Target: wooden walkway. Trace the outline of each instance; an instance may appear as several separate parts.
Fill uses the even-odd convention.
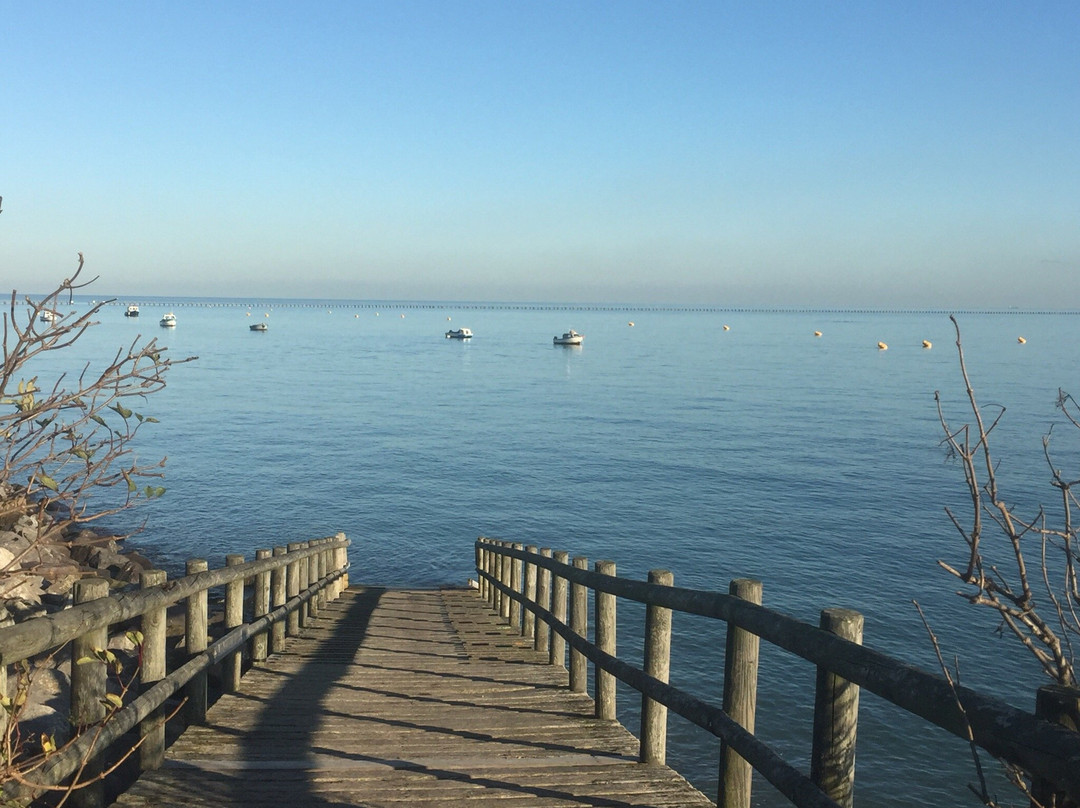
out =
[[[618,723],[593,719],[592,700],[566,690],[567,672],[552,666],[488,611],[487,604],[471,590],[412,591],[354,588],[324,609],[301,637],[290,639],[287,651],[245,674],[240,694],[223,696],[209,712],[207,726],[191,727],[169,749],[166,766],[146,774],[115,803],[120,806],[215,806],[413,806],[494,805],[516,808],[539,806],[709,806],[713,803],[669,768],[637,764],[637,740]]]

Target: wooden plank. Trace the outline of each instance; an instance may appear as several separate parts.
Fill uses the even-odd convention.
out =
[[[569,692],[566,668],[547,664],[548,656],[490,612],[490,606],[472,590],[411,591],[353,588],[323,608],[301,635],[244,677],[239,693],[223,695],[208,713],[206,725],[190,727],[171,747],[164,768],[147,773],[115,804],[132,808],[155,806],[285,805],[442,806],[462,803],[520,808],[563,806],[708,806],[712,803],[669,768],[637,763],[638,741],[617,722],[593,718],[593,702],[586,694]]]

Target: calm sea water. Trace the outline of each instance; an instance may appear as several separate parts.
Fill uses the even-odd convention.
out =
[[[463,584],[472,572],[472,542],[481,534],[617,561],[620,575],[643,578],[652,567],[672,569],[677,585],[725,590],[731,577],[761,578],[767,605],[815,623],[821,608],[844,605],[866,614],[866,644],[934,670],[934,654],[911,600],[922,603],[948,657],[959,656],[962,681],[1029,708],[1040,676],[1011,640],[996,637],[994,620],[963,602],[936,560],[963,561],[963,546],[942,510],[949,504],[966,513],[961,469],[945,459],[933,394],[940,389],[951,420],[967,420],[951,322],[944,314],[744,312],[346,303],[241,305],[239,301],[143,301],[141,319],[125,319],[120,305],[105,309],[101,324],[63,357],[68,367],[101,360],[140,333],[159,338],[174,358],[198,355],[199,360],[171,371],[167,388],[142,408],[161,421],[140,435],[138,452],[149,461],[167,455],[167,496],[140,509],[147,529],[133,541],[175,572],[190,555],[221,563],[225,555],[344,531],[352,540],[353,581],[394,585]],[[1049,425],[1063,420],[1054,405],[1059,386],[1080,393],[1075,356],[1080,315],[964,314],[960,319],[971,376],[982,402],[1009,408],[995,435],[1003,484],[1017,503],[1054,504],[1040,442]],[[858,801],[872,806],[975,804],[964,785],[975,778],[965,745],[864,693],[858,752]],[[796,764],[808,769],[814,671],[802,661],[765,649],[760,683],[758,731]],[[677,616],[672,681],[719,698],[724,630],[708,621]],[[673,718],[668,760],[700,787],[715,793],[717,741]],[[634,657],[641,612],[629,607],[620,618],[620,649]],[[1053,448],[1061,467],[1080,466],[1076,439],[1059,425]],[[553,347],[551,337],[571,327],[587,335],[581,348]],[[627,694],[620,707],[625,724],[637,727],[635,700]],[[444,330],[465,326],[476,334],[469,342],[444,339]],[[176,330],[159,329],[157,320],[168,309],[178,314]],[[755,802],[778,805],[777,795],[762,783]],[[266,334],[248,331],[257,318],[270,323]]]

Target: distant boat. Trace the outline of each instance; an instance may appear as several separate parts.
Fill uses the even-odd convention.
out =
[[[164,315],[159,322],[160,326],[165,327],[176,327],[176,318],[174,314],[170,312]]]
[[[268,331],[268,324],[264,322],[257,322],[250,325],[249,328],[251,331],[260,332],[264,332]]]
[[[59,314],[54,311],[45,309],[40,312],[39,317],[40,322],[53,323],[59,318]]]
[[[129,305],[125,311],[124,316],[129,317],[138,317],[140,314],[139,305]]]
[[[445,333],[445,338],[450,339],[470,339],[473,335],[472,331],[468,328],[461,328],[454,330],[450,330]]]
[[[585,336],[571,329],[560,336],[553,337],[553,343],[557,345],[581,345]]]

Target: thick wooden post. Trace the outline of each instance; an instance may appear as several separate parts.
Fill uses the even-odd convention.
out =
[[[204,652],[208,645],[208,591],[204,589],[188,597],[186,606],[185,648],[188,659],[192,658]],[[186,711],[189,724],[200,724],[205,723],[208,702],[206,669],[204,669],[189,681],[185,688],[188,700]],[[189,559],[186,564],[187,576],[207,571],[209,565],[205,559]]]
[[[1075,732],[1080,731],[1080,689],[1054,684],[1041,686],[1037,691],[1035,712],[1037,717],[1065,726]],[[1046,808],[1076,808],[1080,803],[1069,798],[1066,794],[1056,793],[1052,785],[1044,780],[1036,779],[1032,783],[1032,796],[1038,803]]]
[[[571,631],[578,636],[587,639],[588,621],[588,588],[582,584],[571,583],[570,608]],[[587,692],[587,658],[579,651],[571,647],[569,655],[570,659],[569,682],[571,692]],[[588,558],[579,556],[573,559],[573,567],[579,569],[588,569]]]
[[[319,554],[317,553],[308,557],[307,562],[307,568],[308,574],[306,584],[302,587],[305,589],[318,583],[319,577],[318,560]],[[307,625],[313,625],[314,618],[318,617],[320,609],[319,601],[317,596],[308,599],[308,621]],[[316,546],[316,542],[308,542],[308,547],[312,548]]]
[[[311,566],[311,560],[309,556],[306,556],[299,561],[299,584],[298,593],[307,589],[310,584]],[[299,615],[299,624],[301,628],[306,628],[311,624],[312,608],[313,605],[311,600],[307,600],[300,606]],[[310,546],[310,542],[306,541],[299,543],[300,549],[307,550]]]
[[[554,617],[566,625],[568,613],[568,581],[565,577],[555,574],[552,580],[552,612]],[[566,669],[566,642],[562,635],[552,631],[549,652],[549,663]],[[555,551],[553,555],[554,560],[562,564],[569,564],[569,554],[565,551]]]
[[[142,661],[139,674],[140,690],[144,692],[166,676],[167,668],[167,641],[166,636],[167,618],[165,606],[146,611],[141,618],[140,628],[143,638],[141,653]],[[142,742],[139,748],[140,769],[144,771],[159,768],[164,762],[166,731],[163,707],[158,707],[140,725]],[[141,589],[145,590],[166,584],[167,572],[160,570],[149,570],[141,573],[140,580]]]
[[[523,564],[522,560],[515,557],[512,561],[510,586],[514,594],[518,595],[522,594],[523,588],[522,584],[523,576]],[[512,629],[520,630],[522,623],[522,604],[517,600],[512,600],[510,604],[510,611],[509,622]],[[514,550],[523,550],[523,545],[515,542],[512,546]]]
[[[756,636],[729,623],[727,632],[723,701],[723,711],[749,732],[754,732],[756,701],[758,658],[760,639]],[[749,764],[731,748],[721,743],[718,804],[722,808],[750,808],[752,770]],[[762,602],[762,585],[759,580],[737,579],[730,583],[729,594],[757,604]]]
[[[595,591],[595,636],[597,648],[612,656],[616,656],[616,613],[617,597],[611,594]],[[599,665],[594,665],[595,691],[595,716],[601,719],[614,720],[616,716],[616,678]],[[614,577],[616,573],[615,561],[596,561],[593,570],[599,574]]]
[[[551,611],[551,570],[542,567],[538,572],[536,594],[536,602],[541,608]],[[549,650],[550,634],[550,626],[543,620],[536,620],[534,627],[534,650],[547,654]],[[549,548],[540,548],[540,556],[551,559],[553,551]]]
[[[499,579],[501,584],[505,587],[510,587],[512,578],[512,559],[507,555],[502,555],[500,562],[500,572]],[[499,604],[499,613],[504,620],[510,621],[512,599],[500,590],[498,598]],[[511,544],[503,542],[503,549],[506,549]]]
[[[281,563],[271,571],[271,607],[275,610],[285,604],[287,599],[287,565],[283,562],[287,552],[287,547],[277,546],[273,548],[273,557],[281,559]],[[277,654],[283,652],[285,647],[286,629],[287,623],[286,619],[281,619],[274,622],[271,627],[270,642],[270,653]]]
[[[317,579],[322,582],[332,570],[332,566],[329,557],[330,550],[324,546],[318,556],[318,571]],[[329,597],[330,593],[329,588],[324,586],[319,592],[318,598],[320,611],[325,609],[329,602]],[[324,539],[318,543],[324,545],[328,542]]]
[[[226,584],[224,624],[226,632],[243,625],[244,578]],[[223,680],[222,684],[224,692],[233,693],[239,691],[242,672],[242,651],[238,650],[226,658],[223,668]],[[226,567],[237,566],[244,563],[244,556],[239,554],[231,554],[226,556]]]
[[[348,548],[343,546],[335,549],[335,569],[340,570],[344,570],[348,565]],[[348,587],[348,575],[344,574],[338,578],[335,595],[335,599],[341,595]],[[346,535],[340,532],[335,535],[335,539],[345,540]]]
[[[293,557],[288,564],[286,575],[286,597],[289,601],[300,592],[301,571],[301,562]],[[299,610],[295,609],[288,614],[286,622],[286,635],[290,637],[299,636],[301,623]],[[300,543],[288,543],[287,548],[289,554],[297,552],[301,549]]]
[[[644,656],[643,669],[646,674],[665,683],[669,682],[672,614],[670,609],[650,604],[646,606]],[[638,759],[643,763],[664,765],[666,758],[667,707],[643,695],[641,711],[641,738]],[[648,575],[648,583],[666,586],[673,586],[673,574],[666,570],[651,570]]]
[[[95,651],[106,650],[108,642],[108,628],[104,627],[90,631],[72,641],[71,690],[70,718],[75,731],[81,733],[106,718],[105,700],[108,671],[107,664],[97,661]],[[72,791],[72,803],[79,808],[98,808],[105,803],[103,784],[98,778],[102,771],[102,750],[95,750],[76,777],[87,785]],[[107,597],[109,589],[109,581],[99,578],[86,578],[74,584],[73,599],[76,605]],[[79,660],[87,658],[95,661],[79,664]]]
[[[255,576],[253,598],[253,620],[257,620],[268,614],[270,610],[271,571],[266,571]],[[252,663],[264,662],[268,656],[268,632],[261,632],[253,637],[250,643],[250,652]],[[271,549],[257,549],[255,559],[260,560],[271,558]]]
[[[526,562],[524,566],[524,577],[523,590],[524,598],[521,631],[523,637],[530,639],[535,637],[536,616],[530,607],[536,603],[537,575],[537,565],[532,562]],[[537,547],[533,545],[526,546],[526,551],[533,555],[537,554]]]
[[[859,687],[819,666],[817,672],[811,767],[811,780],[842,808],[853,808],[856,738],[859,698]],[[862,643],[864,619],[861,614],[851,610],[834,608],[823,610],[820,617],[820,628],[855,643]]]
[[[477,572],[478,595],[482,598],[486,598],[486,583],[482,574],[485,569],[485,561],[486,549],[484,545],[485,540],[481,537],[477,542],[474,561]]]

